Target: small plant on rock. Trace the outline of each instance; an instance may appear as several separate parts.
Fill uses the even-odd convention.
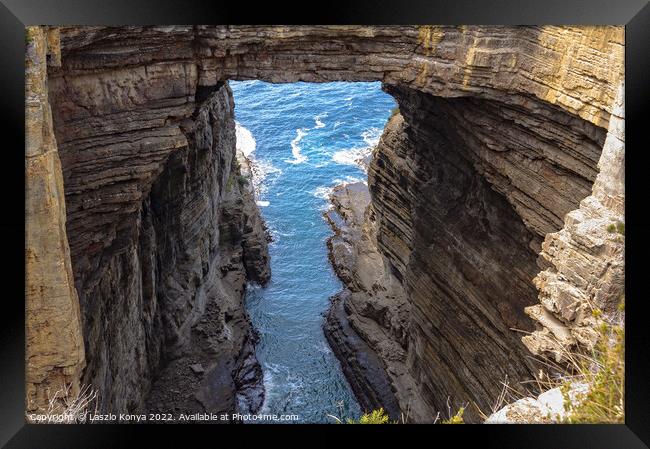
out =
[[[360,418],[356,419],[349,418],[345,420],[345,424],[393,424],[396,422],[391,422],[389,416],[385,412],[383,408],[379,408],[368,413],[364,413]],[[333,419],[340,424],[344,423],[343,420],[333,415],[328,414],[327,416]]]
[[[442,424],[464,424],[464,420],[463,417],[465,409],[465,407],[460,407],[456,413],[456,414],[452,416],[448,419],[442,421]]]
[[[241,187],[246,186],[250,183],[249,182],[248,180],[245,176],[241,175],[238,175],[237,177],[237,181]]]
[[[373,412],[363,414],[358,420],[351,419],[347,419],[345,423],[352,424],[385,424],[389,423],[389,417],[381,407],[379,409],[371,411]]]
[[[596,424],[624,422],[624,361],[625,357],[624,348],[624,328],[620,325],[603,322],[599,328],[599,339],[591,354],[579,359],[577,366],[577,378],[589,386],[588,391],[580,394],[575,398],[569,398],[570,383],[566,382],[561,388],[564,396],[565,408],[568,412],[565,421],[569,423],[589,423]]]

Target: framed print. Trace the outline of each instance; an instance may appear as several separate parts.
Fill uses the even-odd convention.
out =
[[[209,424],[198,432],[265,433],[354,432],[435,438],[438,432],[499,447],[648,447],[647,336],[642,296],[643,185],[641,113],[645,107],[649,7],[642,0],[615,4],[572,1],[553,4],[390,4],[354,2],[298,17],[283,8],[242,9],[240,5],[129,2],[112,5],[7,1],[3,7],[5,122],[17,143],[7,147],[6,193],[7,285],[15,286],[4,335],[2,443],[10,447],[121,446],[152,433],[181,442],[189,424]]]

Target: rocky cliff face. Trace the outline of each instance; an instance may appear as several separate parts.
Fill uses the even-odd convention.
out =
[[[462,99],[446,100],[409,89],[386,87],[398,101],[401,113],[392,116],[374,153],[368,182],[372,200],[361,223],[350,210],[364,206],[343,188],[333,196],[334,208],[357,233],[343,232],[342,243],[333,239],[331,253],[345,286],[353,292],[346,303],[351,325],[383,360],[402,410],[409,409],[411,420],[427,422],[450,403],[453,409],[472,403],[487,411],[497,403],[505,381],[523,393],[522,383],[535,378],[536,366],[531,356],[559,356],[577,344],[594,345],[598,320],[592,314],[594,308],[613,312],[623,290],[623,237],[607,227],[622,222],[623,180],[621,138],[613,135],[620,127],[617,117],[612,119],[609,132],[542,104],[533,112],[491,101]],[[385,263],[368,264],[367,254],[379,251]],[[479,420],[476,410],[467,409],[466,420]],[[606,168],[595,183],[598,166]],[[566,214],[565,227],[558,233],[546,233],[560,229]],[[588,196],[592,186],[599,196]],[[542,238],[547,239],[538,258]]]
[[[186,410],[227,411],[257,409],[262,401],[261,371],[253,352],[254,335],[242,304],[247,279],[264,284],[270,276],[265,235],[250,182],[242,175],[235,153],[235,135],[232,92],[224,82],[207,89],[195,89],[196,71],[181,64],[166,67],[156,73],[135,67],[72,75],[65,64],[61,69],[50,69],[48,83],[53,115],[53,129],[61,162],[65,194],[67,239],[81,314],[82,333],[87,363],[80,382],[99,391],[99,411]]]
[[[577,206],[595,177],[597,160],[606,132],[569,116],[556,108],[539,105],[532,111],[490,100],[442,99],[409,89],[388,89],[399,101],[401,114],[392,118],[374,155],[369,174],[369,187],[373,198],[371,219],[376,220],[378,249],[385,255],[389,269],[401,282],[411,306],[406,341],[402,343],[409,372],[422,392],[418,395],[430,408],[430,416],[445,409],[448,397],[454,409],[470,402],[487,411],[496,401],[506,379],[515,385],[534,377],[535,368],[529,353],[520,341],[521,333],[534,331],[524,312],[525,308],[537,302],[537,293],[531,281],[539,270],[536,260],[541,240],[546,233],[561,228],[563,215]],[[468,408],[468,418],[477,419],[476,412]]]
[[[28,292],[40,292],[55,257],[61,292],[43,295],[40,302],[64,307],[60,315],[65,323],[74,323],[78,293],[89,362],[83,377],[104,389],[106,404],[135,409],[142,407],[153,369],[180,355],[210,313],[218,315],[219,330],[204,330],[230,359],[230,381],[206,363],[203,349],[188,360],[206,371],[210,385],[240,384],[251,377],[245,318],[235,312],[244,276],[264,281],[264,246],[246,192],[227,190],[231,173],[238,173],[233,161],[232,100],[224,83],[227,79],[259,79],[276,82],[305,81],[380,81],[398,101],[401,113],[390,119],[369,172],[370,204],[358,232],[366,248],[340,269],[348,288],[331,328],[355,331],[359,345],[340,339],[341,353],[360,354],[359,348],[371,347],[387,374],[377,385],[391,389],[401,411],[408,409],[419,420],[429,420],[445,407],[448,396],[455,406],[470,401],[489,409],[505,375],[513,382],[531,377],[534,367],[517,331],[533,331],[537,295],[533,277],[541,291],[543,310],[566,325],[576,319],[564,305],[572,296],[587,302],[595,295],[607,303],[621,285],[622,268],[607,272],[607,257],[622,255],[621,246],[585,243],[585,217],[607,216],[606,221],[622,216],[622,170],[608,168],[623,155],[619,128],[611,129],[607,142],[619,149],[604,160],[601,154],[611,117],[618,116],[616,98],[623,71],[623,29],[614,27],[470,27],[459,26],[313,27],[196,26],[190,27],[61,28],[61,61],[54,50],[46,77],[43,67],[46,47],[28,46],[28,57],[40,63],[34,83],[27,85],[35,116],[28,124],[28,169],[28,188],[42,183],[55,192],[56,207],[47,207],[46,197],[28,189],[27,221],[39,224],[27,238],[27,254],[42,254],[29,265]],[[76,344],[55,351],[57,360],[32,358],[33,392],[66,366],[72,380],[84,362]],[[28,332],[35,336],[32,354],[48,354],[48,342],[37,342],[38,325],[49,312],[28,295]],[[590,192],[598,174],[603,180],[592,193],[602,204],[587,215],[570,214]],[[378,396],[360,374],[355,381],[372,403]],[[601,271],[573,266],[585,252]],[[45,90],[48,86],[54,126],[49,127]],[[549,331],[548,320],[536,320],[540,328],[531,338]],[[358,262],[379,281],[354,273]],[[30,161],[46,161],[51,165],[30,172]],[[541,348],[539,340],[525,339],[527,348]],[[64,339],[59,326],[49,340]],[[57,144],[63,173],[55,167]],[[56,230],[46,239],[40,235],[42,228]],[[175,368],[160,378],[174,379]],[[78,342],[80,332],[67,326]],[[66,187],[64,207],[60,178]],[[351,364],[347,372],[364,372]]]
[[[26,146],[25,150],[26,206],[26,246],[25,250],[26,274],[26,410],[33,410],[40,406],[46,406],[49,398],[63,385],[69,385],[72,394],[77,395],[80,389],[79,379],[85,363],[78,296],[75,287],[66,230],[66,208],[61,164],[53,131],[51,110],[48,100],[47,65],[60,63],[60,55],[56,32],[40,28],[28,28],[26,32],[27,45],[25,62],[26,74]]]
[[[105,135],[79,140],[62,132],[57,134],[67,190],[68,232],[83,317],[86,352],[90,355],[82,382],[99,389],[103,410],[143,410],[145,396],[161,367],[163,380],[173,368],[177,388],[182,391],[183,380],[193,375],[189,365],[202,362],[205,366],[204,384],[213,375],[232,385],[220,386],[219,400],[232,396],[225,404],[205,406],[211,411],[232,411],[234,403],[236,365],[251,354],[251,332],[242,303],[247,269],[254,280],[268,280],[267,257],[250,261],[249,243],[256,231],[262,233],[253,197],[236,180],[240,176],[236,161],[232,95],[225,84],[210,93],[182,123],[168,124],[167,129],[146,130],[142,135]],[[54,111],[66,108],[66,100],[54,78],[51,96]],[[82,118],[75,127],[69,121],[66,129],[83,130]],[[164,399],[157,399],[160,410],[171,410]],[[95,172],[100,179],[95,184],[91,181]],[[178,407],[183,401],[170,401]],[[93,154],[94,149],[107,157]],[[130,161],[124,166],[124,154]]]

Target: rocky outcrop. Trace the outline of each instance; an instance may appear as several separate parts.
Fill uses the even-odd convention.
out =
[[[559,363],[567,358],[567,351],[574,351],[579,347],[592,349],[599,335],[597,330],[602,320],[607,320],[615,314],[624,294],[625,281],[624,266],[625,235],[624,228],[625,199],[624,184],[625,177],[624,160],[624,89],[621,85],[598,166],[600,171],[593,185],[591,194],[580,202],[580,207],[566,215],[563,229],[546,236],[540,255],[541,262],[548,267],[535,277],[534,282],[539,291],[540,303],[530,307],[525,310],[538,324],[538,329],[530,335],[522,340],[534,355],[554,358]]]
[[[560,260],[587,252],[595,263],[618,255],[616,247],[583,244],[575,230],[596,212],[568,220],[565,233],[549,238],[564,226],[564,217],[591,193],[611,116],[617,116],[615,101],[623,70],[623,31],[621,27],[329,26],[275,27],[237,26],[61,28],[61,68],[55,51],[47,77],[53,120],[65,187],[66,225],[71,264],[64,249],[28,233],[27,252],[52,244],[53,257],[72,267],[86,330],[93,329],[85,377],[109,392],[107,401],[128,409],[142,407],[143,394],[127,395],[146,388],[152,367],[160,364],[164,353],[179,355],[209,306],[203,295],[227,282],[230,267],[262,282],[268,276],[255,260],[264,260],[263,244],[253,220],[242,219],[240,231],[225,224],[239,221],[238,201],[224,193],[234,164],[221,145],[230,133],[226,79],[259,79],[276,82],[303,81],[380,81],[398,101],[401,113],[389,121],[369,170],[371,204],[364,220],[370,248],[367,259],[382,287],[401,289],[392,304],[386,292],[367,294],[373,284],[348,270],[350,297],[341,301],[352,326],[387,368],[393,358],[405,367],[387,375],[401,410],[409,408],[423,420],[445,407],[449,396],[454,406],[471,402],[489,410],[505,375],[513,382],[531,377],[534,367],[516,329],[533,333],[535,324],[523,310],[538,303],[533,280],[541,269],[552,271],[537,277],[545,310],[561,316],[571,288],[608,298],[616,296],[608,286],[623,274],[618,268],[605,276],[572,268]],[[43,217],[38,229],[56,229],[62,242],[64,217],[60,211]],[[41,382],[66,362],[34,361]],[[230,252],[216,244],[225,234],[246,241]],[[37,174],[46,185],[57,186],[57,166]],[[67,276],[68,287],[53,304],[77,304]],[[160,300],[151,303],[126,300],[145,297],[145,289],[162,291]],[[47,271],[51,260],[39,259],[28,269],[35,273]],[[123,315],[130,317],[120,332],[106,324]],[[612,186],[604,182],[594,196],[608,191],[607,209]],[[113,345],[129,366],[111,359]],[[28,321],[42,321],[42,311],[34,310]],[[125,343],[149,338],[146,348]],[[38,211],[27,208],[27,220],[37,220]],[[74,322],[73,309],[62,314],[65,322]],[[35,352],[47,353],[47,344],[37,342]],[[28,292],[43,279],[28,278]],[[212,384],[225,385],[214,372]],[[207,223],[222,223],[217,233]],[[39,117],[31,127],[48,123]],[[49,148],[33,139],[34,148]],[[536,260],[545,240],[543,258]]]
[[[370,197],[367,185],[359,182],[337,186],[330,196],[334,208],[324,214],[335,233],[327,242],[331,261],[335,271],[346,287],[344,291],[335,296],[327,313],[324,332],[343,369],[362,408],[367,412],[383,407],[392,419],[401,419],[400,402],[405,403],[403,395],[413,394],[414,384],[394,392],[391,379],[400,374],[407,381],[404,349],[399,342],[405,341],[409,306],[401,284],[384,269],[384,261],[376,246],[376,237],[370,223],[366,221],[364,215],[370,203]],[[411,415],[419,411],[415,408]]]
[[[26,31],[26,56],[25,60],[26,80],[26,146],[25,151],[26,245],[25,252],[26,274],[26,410],[35,410],[38,406],[47,407],[51,398],[63,387],[69,388],[72,395],[78,394],[80,390],[79,378],[85,362],[78,297],[75,289],[66,230],[66,207],[61,166],[52,124],[51,109],[48,102],[47,63],[56,64],[60,57],[56,31],[30,26]]]
[[[536,398],[528,397],[520,399],[503,407],[486,418],[484,424],[518,424],[561,423],[565,422],[568,412],[565,407],[567,400],[574,404],[578,404],[588,389],[588,385],[584,383],[573,383],[564,391],[559,387],[552,388],[542,393]]]

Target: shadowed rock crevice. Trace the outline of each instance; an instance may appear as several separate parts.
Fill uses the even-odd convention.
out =
[[[261,370],[254,356],[253,337],[243,303],[246,278],[264,283],[269,277],[266,241],[252,191],[233,181],[241,176],[236,156],[232,92],[221,82],[220,87],[211,89],[197,106],[192,118],[168,121],[167,125],[180,147],[165,148],[159,159],[147,159],[147,153],[140,150],[131,166],[119,167],[119,157],[114,166],[116,177],[109,177],[111,159],[99,157],[96,163],[103,164],[104,181],[99,192],[94,194],[87,178],[76,180],[83,170],[83,161],[95,147],[85,148],[86,155],[77,157],[79,142],[60,134],[61,154],[68,167],[66,185],[80,183],[81,193],[70,193],[69,239],[76,249],[91,230],[99,228],[98,218],[114,211],[125,215],[117,224],[113,216],[114,235],[106,226],[100,227],[105,239],[98,239],[96,252],[81,251],[73,253],[72,260],[78,274],[86,353],[91,354],[81,382],[100,391],[100,411],[126,410],[231,412],[237,409],[256,410],[262,402]],[[146,131],[136,140],[123,143],[143,149],[156,144]],[[83,203],[95,194],[98,203],[107,204],[105,213],[97,206],[89,216]],[[138,175],[138,164],[156,164],[160,167],[144,179]],[[132,184],[139,194],[132,199],[123,195],[125,183]],[[189,367],[197,364],[203,367],[204,377]],[[238,405],[236,396],[238,391],[247,392]],[[88,273],[84,268],[97,266],[95,273]],[[55,98],[53,107],[63,107]]]

